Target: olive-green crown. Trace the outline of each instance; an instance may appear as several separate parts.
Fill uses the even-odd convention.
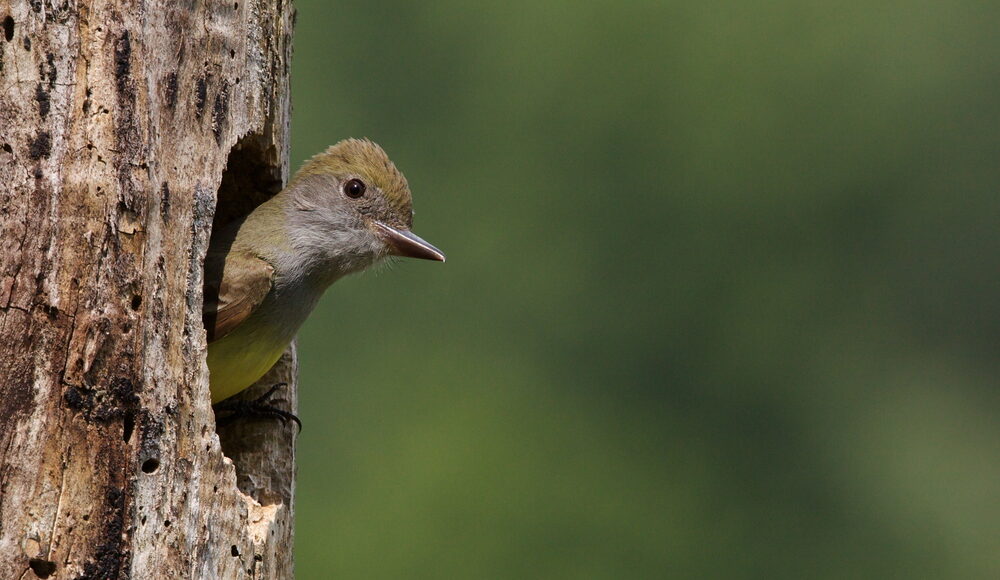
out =
[[[383,192],[386,202],[397,212],[406,216],[410,214],[412,206],[411,193],[406,179],[396,167],[382,148],[371,140],[350,138],[341,141],[306,161],[295,177],[295,180],[310,175],[337,175],[342,177],[355,176],[370,185],[376,186]]]

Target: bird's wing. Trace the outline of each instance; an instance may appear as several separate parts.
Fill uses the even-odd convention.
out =
[[[262,302],[272,287],[274,269],[268,262],[253,254],[245,251],[236,251],[226,252],[210,250],[206,257],[203,317],[209,343],[221,338],[245,321]]]

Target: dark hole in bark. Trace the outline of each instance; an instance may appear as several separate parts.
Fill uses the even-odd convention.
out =
[[[155,458],[150,458],[142,463],[141,469],[144,473],[148,474],[152,474],[157,470],[160,465],[159,459]]]
[[[15,24],[13,17],[9,15],[3,19],[3,23],[4,37],[7,42],[13,41]]]
[[[142,297],[139,295],[134,295],[131,301],[131,306],[132,310],[138,310],[142,303]]]
[[[125,414],[123,420],[123,441],[127,443],[129,442],[134,431],[135,423],[134,415],[130,412]]]
[[[241,554],[240,553],[236,545],[232,545],[231,548],[231,554],[233,557],[237,557]]]
[[[51,561],[39,558],[31,558],[29,561],[29,566],[38,578],[49,578],[56,570],[56,564]]]

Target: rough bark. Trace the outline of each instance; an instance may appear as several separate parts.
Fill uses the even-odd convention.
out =
[[[201,310],[202,264],[213,221],[228,221],[274,193],[287,178],[288,80],[292,10],[288,0],[92,0],[0,0],[0,578],[291,578],[295,428],[272,422],[238,424],[219,438],[210,406]],[[263,381],[295,381],[294,350]],[[284,395],[294,410],[294,384]]]

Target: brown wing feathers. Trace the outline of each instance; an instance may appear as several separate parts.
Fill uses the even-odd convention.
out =
[[[203,317],[208,336],[208,342],[212,342],[223,337],[244,322],[261,303],[271,289],[274,269],[268,262],[248,252],[233,251],[227,254],[210,252],[206,259]]]

